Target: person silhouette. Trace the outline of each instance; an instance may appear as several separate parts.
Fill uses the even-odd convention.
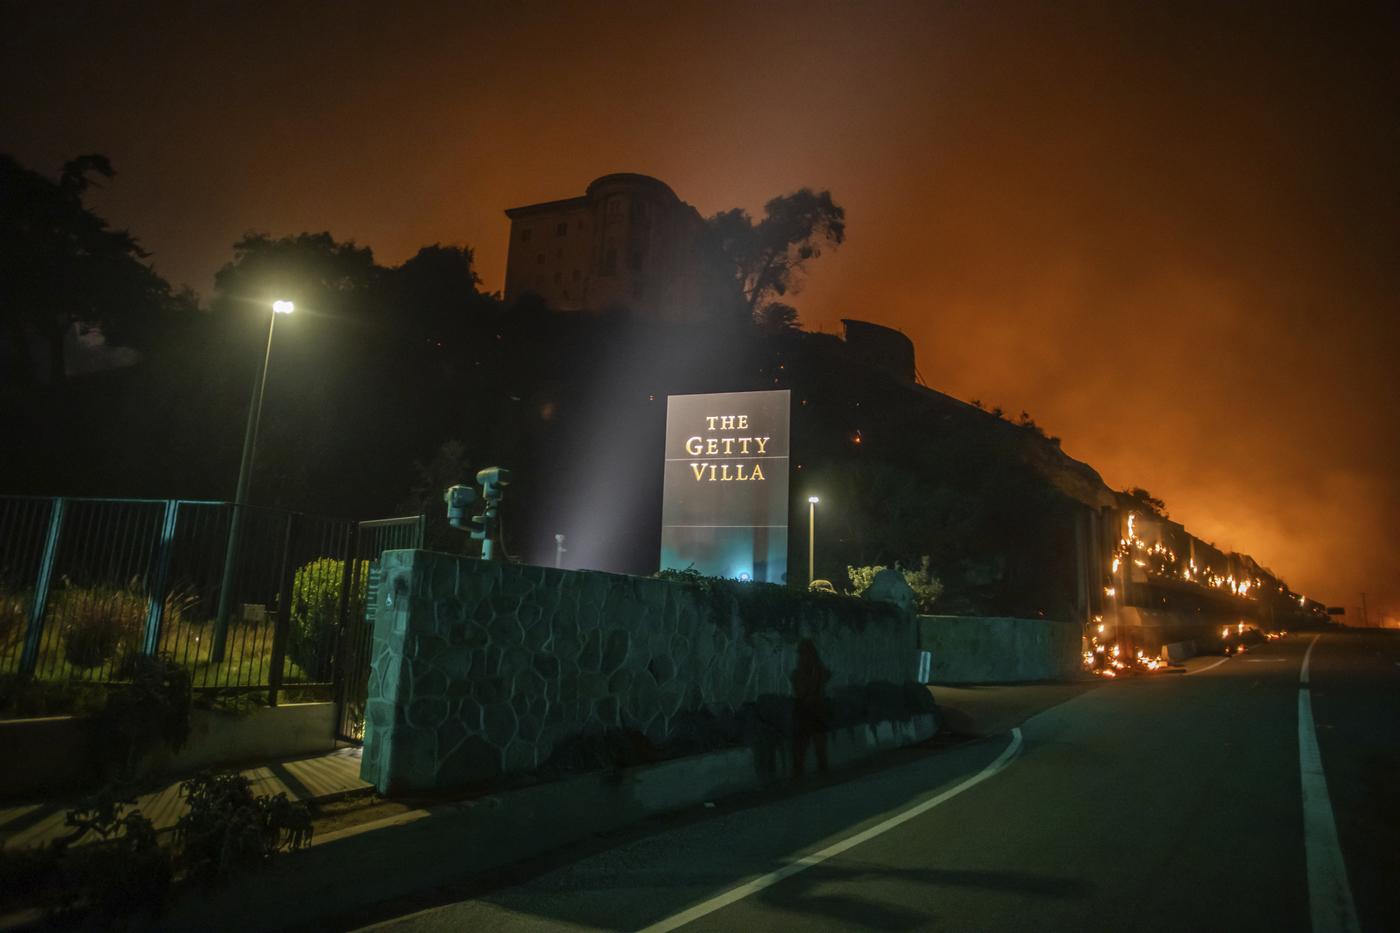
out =
[[[830,722],[829,706],[824,694],[826,685],[831,677],[831,671],[823,665],[811,639],[804,639],[798,646],[797,668],[791,676],[794,688],[793,776],[796,780],[803,774],[808,744],[814,746],[819,772],[828,771],[827,732]]]

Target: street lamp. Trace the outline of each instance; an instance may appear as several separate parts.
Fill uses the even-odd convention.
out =
[[[246,500],[250,483],[260,418],[260,414],[273,335],[278,315],[290,314],[295,310],[293,301],[280,299],[272,302],[273,313],[270,318],[268,337],[264,358],[255,382],[246,431],[238,482],[234,501],[236,506],[243,505]]]
[[[294,304],[291,300],[279,299],[272,302],[268,336],[264,357],[254,384],[234,501],[219,602],[210,654],[211,660],[217,663],[224,659],[227,629],[233,591],[233,580],[241,531],[243,507],[248,497],[271,347],[277,316],[294,312]]]
[[[815,520],[815,506],[820,501],[818,497],[814,495],[808,497],[809,509],[809,588],[814,579],[814,544],[815,536],[814,532]]]

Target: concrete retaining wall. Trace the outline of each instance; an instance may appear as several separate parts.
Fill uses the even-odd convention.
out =
[[[1078,676],[1082,666],[1082,630],[1079,624],[1048,620],[993,617],[919,616],[918,623],[920,649],[931,652],[930,682],[945,684],[996,683],[1065,680]]]
[[[1258,624],[1255,619],[1232,613],[1211,612],[1206,613],[1145,609],[1134,607],[1119,607],[1116,617],[1121,640],[1128,646],[1156,653],[1169,643],[1195,642],[1198,650],[1218,650],[1222,643],[1221,628],[1245,621],[1252,627]],[[1113,635],[1113,617],[1109,617],[1108,632]]]
[[[656,749],[692,749],[753,742],[792,731],[794,682],[802,643],[809,642],[830,675],[823,687],[833,726],[892,718],[918,705],[907,688],[918,671],[913,620],[890,604],[796,594],[763,583],[744,586],[718,599],[698,586],[611,574],[522,566],[417,550],[385,552],[376,613],[362,777],[387,794],[479,783],[559,763],[593,739],[622,735]]]
[[[205,768],[323,753],[335,749],[335,703],[304,703],[257,709],[248,714],[236,715],[199,709],[191,710],[191,729],[188,742],[178,755],[161,748],[148,757],[144,767],[147,774],[182,774]],[[100,779],[95,765],[90,761],[85,721],[71,717],[50,717],[38,719],[0,721],[0,749],[4,749],[4,767],[0,769],[0,798],[46,795],[54,791],[83,789]]]

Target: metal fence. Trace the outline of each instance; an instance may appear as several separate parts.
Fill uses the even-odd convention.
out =
[[[209,501],[10,497],[0,497],[0,674],[22,674],[41,679],[111,683],[127,679],[134,656],[163,653],[189,669],[196,689],[266,690],[271,704],[289,687],[317,688],[342,700],[353,695],[346,678],[362,675],[364,596],[370,560],[386,547],[422,545],[422,516],[365,523]]]
[[[386,550],[423,547],[426,518],[417,516],[359,522],[355,545],[355,583],[350,592],[354,593],[354,602],[342,631],[338,663],[342,675],[337,682],[337,700],[338,704],[337,737],[352,742],[362,741],[371,657],[374,614],[379,579],[378,568],[379,557]]]

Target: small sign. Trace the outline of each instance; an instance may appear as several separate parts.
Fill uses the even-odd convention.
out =
[[[1341,616],[1346,614],[1346,611],[1344,607],[1326,607],[1326,614],[1330,616]]]
[[[917,682],[921,684],[929,684],[931,673],[931,651],[923,650],[919,654],[919,662]]]

